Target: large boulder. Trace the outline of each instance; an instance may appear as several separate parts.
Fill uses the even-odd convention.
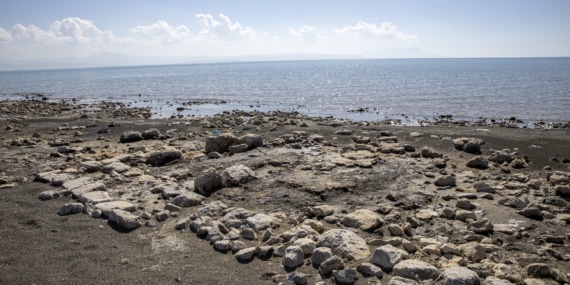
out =
[[[222,178],[222,185],[226,187],[240,185],[248,182],[257,178],[254,172],[249,167],[242,165],[235,165],[230,167],[229,167],[223,171],[221,176]]]
[[[333,229],[322,234],[319,239],[319,247],[326,247],[331,248],[334,254],[349,260],[360,260],[366,258],[371,254],[365,240],[355,233],[351,231],[342,229]]]
[[[215,168],[210,168],[205,170],[195,178],[194,183],[195,191],[205,196],[209,196],[214,192],[222,187],[223,183],[222,176],[216,172]]]
[[[163,150],[159,150],[152,153],[146,158],[146,163],[154,166],[158,166],[163,165],[174,160],[179,159],[182,157],[182,152],[178,150],[174,149],[167,149]]]
[[[230,146],[232,146],[238,144],[238,140],[234,135],[230,134],[219,134],[221,135],[213,136],[209,136],[206,140],[205,146],[205,150],[207,153],[212,152],[214,152],[223,153],[228,151]]]
[[[365,209],[360,209],[350,213],[350,214],[346,215],[343,221],[343,224],[348,227],[358,228],[364,231],[372,231],[376,229],[382,225],[384,221],[378,214],[372,211]]]

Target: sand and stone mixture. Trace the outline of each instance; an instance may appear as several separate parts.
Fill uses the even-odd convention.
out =
[[[104,103],[87,106],[31,100],[0,102],[0,253],[0,284],[18,284],[334,284],[569,284],[570,276],[570,126],[561,123],[552,129],[517,129],[501,123],[457,122],[446,119],[424,127],[404,127],[382,122],[353,122],[324,118],[312,118],[295,113],[228,112],[210,117],[175,117],[168,119],[152,119],[149,110],[128,108],[120,104]]]

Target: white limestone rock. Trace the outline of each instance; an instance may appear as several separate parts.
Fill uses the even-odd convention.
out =
[[[425,262],[418,260],[411,259],[409,260],[405,260],[400,262],[393,267],[393,275],[412,279],[421,280],[434,280],[438,277],[439,273],[437,268]]]
[[[371,258],[370,261],[372,263],[379,266],[381,268],[386,271],[391,271],[393,267],[401,261],[408,258],[409,254],[405,251],[395,247],[391,245],[385,245],[375,249]]]
[[[139,217],[129,212],[122,210],[118,209],[114,209],[109,212],[109,220],[114,222],[122,228],[126,230],[132,230],[137,228],[141,226],[141,222],[139,219]]]
[[[384,221],[379,214],[369,210],[365,209],[361,209],[354,211],[345,216],[343,220],[343,224],[348,227],[352,227],[357,228],[364,231],[372,231],[378,228],[382,225]]]
[[[443,273],[443,279],[444,285],[480,285],[479,275],[475,271],[459,266],[453,266],[446,269]]]
[[[342,229],[334,229],[325,232],[321,235],[318,242],[320,247],[326,247],[331,248],[334,254],[349,260],[360,260],[366,258],[371,254],[365,240],[355,233],[351,231]]]

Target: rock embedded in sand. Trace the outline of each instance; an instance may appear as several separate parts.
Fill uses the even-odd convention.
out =
[[[146,130],[141,134],[144,140],[158,139],[161,135],[160,131],[158,129],[154,128],[151,128]]]
[[[169,149],[158,150],[151,153],[146,159],[146,163],[151,165],[154,166],[160,166],[172,161],[179,159],[182,157],[182,152],[176,149],[171,148],[167,148]]]
[[[62,216],[80,213],[83,211],[84,207],[85,206],[81,203],[66,203],[60,207],[58,211],[58,215]]]
[[[231,146],[236,145],[238,142],[238,138],[231,134],[221,134],[217,136],[210,136],[206,139],[205,148],[206,153],[213,152],[223,153],[228,151],[230,147]]]
[[[354,211],[345,216],[343,220],[343,224],[348,227],[358,228],[364,231],[372,231],[376,229],[381,226],[384,222],[380,215],[372,211],[365,209],[360,209],[355,211]]]
[[[480,169],[484,169],[488,168],[489,164],[489,162],[484,158],[480,156],[479,156],[469,160],[466,164],[467,167]]]
[[[285,249],[285,255],[283,256],[282,263],[285,268],[293,269],[303,265],[304,260],[303,262],[304,255],[302,250],[301,247],[297,246],[290,246]]]
[[[506,162],[510,163],[514,159],[512,155],[505,152],[499,151],[497,151],[490,155],[491,156],[487,159],[490,161],[500,164]]]
[[[486,276],[485,283],[487,285],[511,285],[514,284],[510,282],[510,281],[498,278],[494,276],[488,276],[487,278]]]
[[[223,180],[221,175],[217,173],[216,168],[210,168],[205,170],[197,176],[194,182],[195,191],[205,196],[209,196],[217,190],[221,188],[223,184]]]
[[[442,154],[437,152],[432,148],[428,147],[423,147],[420,152],[422,157],[427,158],[440,158],[444,156]]]
[[[464,152],[468,153],[477,154],[481,154],[480,146],[486,143],[482,139],[476,138],[460,137],[462,138],[453,139],[454,146],[456,150],[464,151]]]
[[[308,209],[308,212],[310,216],[313,216],[317,218],[324,218],[324,217],[332,215],[334,210],[332,206],[330,205],[318,205],[320,206],[315,206]]]
[[[391,271],[394,266],[401,261],[408,258],[409,254],[405,251],[388,244],[377,248],[374,250],[373,255],[370,260],[370,262],[378,266],[387,272]]]
[[[318,247],[313,250],[312,255],[312,264],[316,266],[318,266],[323,262],[329,258],[333,256],[332,250],[330,248],[324,247]]]
[[[207,198],[197,193],[187,191],[175,197],[172,201],[173,204],[177,206],[184,207],[191,207],[199,205]]]
[[[102,210],[101,211],[103,216],[108,217],[109,217],[109,215],[112,210],[119,209],[125,211],[134,211],[136,206],[129,202],[125,201],[110,201],[112,202],[107,202],[99,203],[95,205],[96,209]]]
[[[91,173],[99,171],[103,166],[101,162],[92,160],[87,160],[89,161],[84,161],[79,164],[78,168],[82,168],[85,169],[86,172]]]
[[[333,276],[338,284],[352,284],[357,281],[358,277],[357,271],[356,270],[352,268],[348,268],[348,269],[337,270],[333,270]]]
[[[255,134],[247,134],[238,138],[238,143],[241,144],[246,144],[247,146],[247,150],[250,150],[263,146],[264,143],[262,138],[261,135]]]
[[[114,209],[108,213],[108,217],[110,221],[114,222],[122,228],[126,230],[132,230],[137,228],[141,226],[141,222],[139,221],[139,217],[129,212],[122,210],[118,209]]]
[[[456,186],[456,177],[451,175],[445,175],[436,179],[436,180],[434,183],[434,185],[441,187],[452,187]]]
[[[253,180],[257,179],[255,172],[248,167],[240,164],[241,165],[236,165],[228,167],[223,171],[221,175],[222,179],[222,185],[226,187],[241,185]]]
[[[339,270],[344,269],[344,263],[343,259],[335,255],[333,255],[325,260],[319,265],[318,270],[319,274],[326,275],[330,274],[333,270]]]
[[[78,196],[78,200],[83,203],[87,203],[96,204],[104,202],[108,202],[114,200],[109,195],[107,192],[99,191],[94,191],[96,192],[92,192],[84,193]]]
[[[127,143],[136,142],[144,140],[144,139],[141,133],[136,131],[127,131],[120,136],[120,142],[123,143]]]
[[[119,161],[114,161],[102,167],[101,170],[104,173],[109,174],[113,172],[120,173],[122,173],[128,171],[130,168],[130,166],[123,163]]]
[[[419,283],[413,279],[406,278],[398,276],[395,276],[391,278],[388,284],[389,285],[419,285]]]
[[[400,262],[393,267],[393,275],[403,277],[405,278],[416,279],[421,281],[426,280],[434,280],[438,277],[439,273],[437,268],[425,262],[418,260],[410,259],[412,260],[405,260]]]
[[[453,266],[446,269],[443,273],[443,285],[479,285],[480,283],[479,277],[476,272],[461,266]]]
[[[84,185],[71,189],[70,190],[73,197],[77,197],[81,195],[82,194],[95,191],[106,191],[106,185],[101,182],[95,182],[88,184]]]

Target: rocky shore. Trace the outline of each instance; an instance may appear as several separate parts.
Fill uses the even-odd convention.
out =
[[[283,112],[268,113],[235,111],[207,117],[176,117],[152,120],[150,111],[107,102],[86,106],[63,102],[51,103],[42,100],[0,101],[0,215],[1,231],[0,284],[75,284],[89,280],[89,284],[222,284],[569,284],[570,274],[570,128],[562,123],[550,129],[522,129],[503,122],[459,122],[444,118],[425,127],[394,126],[393,122],[354,122]]]

